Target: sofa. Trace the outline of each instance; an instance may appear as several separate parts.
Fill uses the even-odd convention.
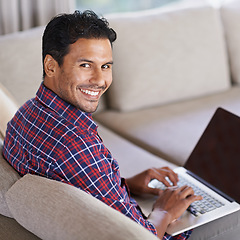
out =
[[[129,177],[147,168],[167,166],[174,168],[184,164],[217,107],[222,107],[240,116],[240,35],[238,30],[240,21],[240,0],[233,0],[216,7],[203,0],[186,0],[157,9],[128,13],[113,13],[105,16],[119,36],[113,47],[114,62],[113,73],[113,84],[104,96],[94,117],[99,126],[99,133],[107,146],[119,163],[122,177]],[[139,225],[86,193],[72,186],[38,176],[28,174],[22,177],[12,168],[0,153],[0,239],[33,239],[65,240],[72,239],[157,239],[155,236]],[[41,26],[33,29],[0,37],[0,149],[2,149],[7,123],[22,104],[28,99],[34,97],[42,80],[41,47],[41,37],[45,26]],[[212,222],[195,229],[190,239],[234,240],[239,239],[240,229],[240,213],[238,212]],[[153,197],[136,198],[144,213],[148,214],[154,201]]]

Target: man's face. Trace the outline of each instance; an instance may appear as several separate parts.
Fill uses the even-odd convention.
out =
[[[57,64],[55,77],[50,89],[54,91],[58,96],[65,100],[84,112],[92,112],[96,111],[101,95],[108,89],[112,81],[112,66],[113,62],[112,57],[112,48],[109,39],[79,39],[78,41],[70,45],[70,51],[64,58],[63,63],[60,68]]]

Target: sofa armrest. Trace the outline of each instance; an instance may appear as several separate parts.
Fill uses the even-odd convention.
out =
[[[128,239],[134,240],[135,239],[158,239],[153,234],[135,222],[83,191],[70,185],[38,176],[27,174],[13,185],[9,190],[6,195],[7,204],[15,219],[24,227],[42,239],[57,240],[78,239],[96,239],[100,240],[111,239],[119,240]]]
[[[1,214],[8,217],[12,217],[12,215],[8,208],[8,206],[6,202],[5,195],[6,193],[9,189],[20,177],[19,175],[10,165],[4,158],[2,154],[2,147],[3,143],[1,138],[0,140],[0,214]]]

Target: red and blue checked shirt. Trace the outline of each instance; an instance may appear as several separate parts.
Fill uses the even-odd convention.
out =
[[[120,177],[119,166],[117,162],[105,146],[97,133],[97,127],[90,114],[81,111],[63,100],[50,90],[41,84],[35,98],[28,101],[19,109],[14,117],[8,124],[4,145],[3,154],[8,161],[22,176],[28,173],[35,174],[67,183],[85,191],[110,206],[126,215],[152,232],[156,235],[156,229],[143,215],[135,200],[130,197],[129,191],[124,179]],[[188,232],[173,238],[176,239],[187,239],[190,232]],[[173,239],[166,234],[164,239]]]

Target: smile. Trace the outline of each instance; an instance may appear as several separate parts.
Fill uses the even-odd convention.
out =
[[[93,91],[81,89],[80,88],[81,92],[82,92],[91,96],[97,96],[99,93],[99,91]]]

